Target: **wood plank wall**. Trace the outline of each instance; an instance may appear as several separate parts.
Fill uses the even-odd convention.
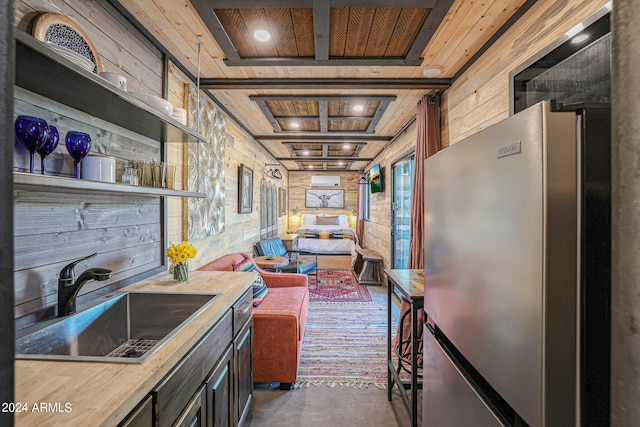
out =
[[[295,171],[291,170],[289,174],[288,208],[286,217],[288,221],[288,225],[287,230],[292,232],[301,226],[301,214],[308,214],[348,215],[350,228],[355,229],[355,221],[352,217],[352,211],[357,209],[358,175],[358,171],[334,172],[306,171]],[[306,189],[340,189],[344,190],[344,209],[328,208],[305,208]],[[319,175],[340,176],[340,187],[312,187],[311,182],[311,177]],[[292,217],[292,210],[298,208],[298,218]]]
[[[280,167],[284,179],[274,179],[264,175],[266,164],[274,164],[278,162],[267,151],[227,116],[226,125],[225,170],[225,231],[218,235],[192,242],[198,251],[198,255],[190,264],[190,268],[198,268],[228,253],[241,251],[252,252],[253,245],[260,239],[260,181],[263,177],[279,188],[287,189],[288,177],[286,170]],[[253,189],[253,212],[244,214],[238,214],[237,179],[237,170],[241,163],[252,169],[254,174]],[[178,199],[170,199],[168,211],[168,238],[171,243],[180,242],[187,237],[182,235],[184,217],[183,212],[183,201]],[[184,101],[184,84],[189,82],[187,77],[175,66],[170,66],[169,91],[170,95],[169,100],[176,106]],[[168,162],[178,165],[177,175],[180,187],[184,181],[184,169],[182,164],[184,144],[170,144],[168,154]],[[278,233],[284,232],[286,226],[286,216],[278,217]],[[182,109],[187,107],[182,103]]]
[[[445,92],[442,105],[443,142],[445,146],[455,143],[509,116],[509,74],[512,70],[603,6],[607,0],[540,0],[522,17],[480,58]]]
[[[161,199],[157,197],[132,197],[77,195],[61,197],[42,192],[16,191],[14,198],[16,267],[15,272],[15,316],[23,326],[44,314],[51,314],[57,300],[57,274],[66,263],[98,251],[99,256],[77,266],[77,274],[89,267],[105,267],[113,270],[113,278],[104,282],[90,282],[80,292],[79,303],[116,288],[119,282],[161,266],[164,259],[162,241]],[[18,31],[30,31],[30,23],[38,12],[54,12],[67,15],[82,27],[96,47],[105,71],[114,71],[127,76],[128,92],[142,92],[160,95],[162,91],[162,60],[160,52],[138,33],[105,1],[63,0],[56,3],[45,0],[17,0],[15,22]],[[221,235],[193,242],[200,252],[190,267],[195,269],[231,251],[250,251],[255,241],[259,239],[259,184],[266,163],[276,163],[263,147],[227,118],[226,183],[226,230]],[[15,113],[35,115],[57,125],[62,136],[69,130],[81,130],[90,134],[94,143],[92,150],[117,157],[117,174],[118,178],[127,160],[160,160],[160,144],[156,142],[20,88],[16,88]],[[239,215],[237,211],[237,165],[244,163],[254,170],[254,208],[252,213]],[[183,201],[178,198],[168,198],[168,242],[182,241]],[[62,142],[47,161],[47,172],[70,176],[73,164]],[[189,79],[170,63],[169,72],[169,99],[175,107],[183,107],[183,85]],[[167,144],[167,161],[177,166],[176,188],[183,189],[183,143]],[[13,170],[24,170],[28,163],[28,152],[17,145]],[[273,183],[285,189],[289,178],[282,167],[284,178]],[[286,229],[286,215],[279,218],[279,231]]]
[[[29,191],[16,191],[14,195],[15,299],[15,318],[22,318],[17,324],[28,323],[45,314],[50,314],[57,301],[57,276],[63,266],[73,260],[98,252],[98,256],[76,266],[76,276],[89,267],[103,267],[113,270],[112,279],[102,282],[89,282],[80,292],[79,303],[119,287],[118,283],[161,266],[163,259],[161,211],[161,198],[138,196],[130,197],[83,195],[63,195]],[[128,91],[161,94],[162,66],[160,53],[147,41],[135,34],[131,25],[116,18],[118,14],[104,0],[96,1],[69,0],[54,2],[39,0],[20,0],[16,2],[15,30],[31,32],[31,22],[38,12],[53,12],[67,15],[83,29],[96,47],[105,71],[115,71],[128,77]],[[92,139],[92,151],[116,157],[118,178],[128,160],[160,160],[160,143],[20,88],[15,87],[15,114],[26,114],[38,116],[57,126],[62,140],[55,152],[47,158],[47,174],[72,176],[73,164],[62,139],[68,130],[78,130],[88,133]],[[28,166],[28,152],[16,143],[14,170],[24,171]]]
[[[392,165],[412,154],[415,150],[415,143],[416,127],[414,122],[377,156],[364,171],[368,171],[372,165],[379,163],[384,173],[384,192],[370,194],[370,219],[365,221],[364,228],[363,246],[377,251],[383,258],[384,268],[390,268],[392,260],[391,252],[392,248],[391,227],[392,214],[391,210],[392,198]]]
[[[444,92],[441,105],[441,134],[443,147],[447,147],[509,116],[509,72],[604,5],[606,0],[540,0],[482,56]],[[365,223],[364,243],[366,247],[377,250],[384,258],[385,268],[388,267],[391,256],[390,224],[391,204],[391,192],[387,192],[371,195],[371,220]],[[405,152],[415,141],[415,126],[414,124],[370,163],[380,163],[385,169],[387,182],[390,182],[390,165],[399,153]]]

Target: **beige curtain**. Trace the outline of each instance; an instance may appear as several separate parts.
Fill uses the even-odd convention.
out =
[[[424,269],[424,236],[423,232],[424,192],[424,160],[441,149],[440,121],[440,100],[438,96],[426,95],[417,104],[416,124],[417,130],[414,169],[414,176],[411,213],[410,243],[407,269]],[[405,358],[410,359],[411,351],[410,339],[411,335],[411,319],[409,314],[403,322],[401,353]],[[418,315],[418,335],[422,336],[423,313],[421,310]],[[401,304],[400,313],[404,313],[410,309],[410,305],[403,300]],[[422,367],[422,344],[418,349],[418,365]],[[398,338],[400,334],[400,323],[393,344],[394,348],[398,348]]]

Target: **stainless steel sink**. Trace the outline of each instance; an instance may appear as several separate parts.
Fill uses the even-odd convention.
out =
[[[213,303],[217,295],[213,294],[170,294],[162,293],[122,292],[101,298],[106,300],[70,316],[41,323],[17,332],[16,351],[16,359],[33,359],[119,363],[142,363],[179,331],[194,317]]]

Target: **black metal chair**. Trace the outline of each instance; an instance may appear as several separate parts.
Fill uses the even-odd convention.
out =
[[[317,253],[306,252],[293,250],[287,250],[280,238],[273,238],[260,241],[256,243],[254,248],[257,256],[264,256],[268,254],[285,257],[290,259],[289,264],[283,267],[279,267],[277,270],[288,273],[296,273],[307,274],[315,273],[316,281],[316,286],[318,282],[318,257]],[[298,255],[313,255],[316,259],[300,259]]]

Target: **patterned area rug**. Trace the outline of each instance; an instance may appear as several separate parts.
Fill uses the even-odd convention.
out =
[[[371,302],[372,299],[366,286],[359,285],[351,269],[320,269],[318,273],[319,283],[316,290],[316,282],[315,275],[309,275],[309,280],[308,284],[311,302]]]
[[[309,312],[302,349],[296,388],[322,385],[348,387],[364,387],[375,386],[379,388],[386,388],[387,377],[386,373],[387,313],[386,304],[373,303],[357,304],[340,304],[316,302],[310,301]]]

